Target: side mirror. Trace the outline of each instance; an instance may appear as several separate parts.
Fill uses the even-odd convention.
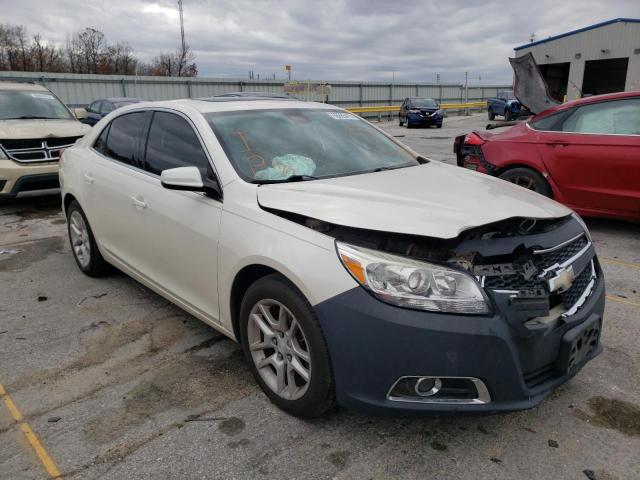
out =
[[[74,108],[73,112],[75,116],[78,120],[83,119],[87,117],[87,110],[84,108]]]
[[[161,171],[161,183],[164,188],[175,190],[192,191],[203,192],[211,196],[218,198],[222,198],[222,192],[217,182],[213,180],[203,179],[200,170],[196,167],[191,166],[187,167],[178,167]]]

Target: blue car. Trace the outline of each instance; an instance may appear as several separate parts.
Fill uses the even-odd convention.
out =
[[[521,104],[514,96],[513,92],[505,91],[500,91],[495,98],[491,98],[487,100],[487,108],[489,120],[494,120],[496,116],[503,116],[505,120],[509,121],[520,116],[522,112],[522,108]]]
[[[442,127],[444,116],[444,112],[440,108],[438,104],[434,99],[424,98],[406,98],[401,105],[399,115],[399,126],[406,125],[407,129],[413,126],[427,126],[434,125],[438,128]]]
[[[115,109],[135,103],[143,102],[144,99],[123,97],[115,97],[111,98],[106,98],[93,101],[89,106],[85,108],[87,115],[85,118],[80,119],[80,122],[93,126],[105,116]]]

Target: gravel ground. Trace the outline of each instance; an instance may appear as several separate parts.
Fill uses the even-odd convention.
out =
[[[256,387],[237,345],[119,272],[98,280],[83,276],[74,264],[65,235],[66,228],[57,196],[6,201],[0,205],[0,381],[66,479],[258,479],[267,478],[446,479],[640,479],[640,329],[640,226],[612,221],[588,221],[605,270],[608,294],[603,354],[534,410],[490,416],[395,418],[340,411],[315,421],[300,421],[277,410]],[[48,479],[48,474],[4,404],[0,406],[0,479]],[[433,159],[453,162],[452,137],[487,123],[484,115],[447,118],[443,129],[405,129],[392,122],[380,124],[416,150]]]

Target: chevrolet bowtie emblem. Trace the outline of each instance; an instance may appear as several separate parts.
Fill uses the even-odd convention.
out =
[[[555,271],[555,276],[547,280],[550,292],[558,291],[560,293],[567,291],[572,285],[575,278],[573,267],[570,266],[560,270]]]

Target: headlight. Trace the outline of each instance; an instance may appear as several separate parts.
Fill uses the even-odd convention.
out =
[[[0,148],[0,160],[7,160],[9,159],[7,155],[5,153],[1,147]]]
[[[481,288],[471,275],[461,271],[396,255],[337,242],[337,252],[344,266],[360,285],[367,289],[382,301],[396,305],[417,309],[442,312],[473,314],[485,314],[491,311]]]
[[[433,115],[435,116],[440,115],[444,115],[444,111],[441,109],[440,109],[435,112],[434,113]]]
[[[420,110],[418,109],[409,109],[409,113],[420,113]]]

